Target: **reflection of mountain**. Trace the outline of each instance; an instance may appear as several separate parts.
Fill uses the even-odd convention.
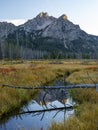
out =
[[[65,90],[61,89],[60,90],[56,89],[58,90],[50,90],[42,91],[36,99],[35,99],[38,104],[42,106],[45,105],[47,106],[49,102],[54,102],[52,101],[58,100],[60,103],[65,104],[67,100],[67,92]]]

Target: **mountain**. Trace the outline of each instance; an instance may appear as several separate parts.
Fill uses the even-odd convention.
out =
[[[69,21],[68,17],[64,14],[58,18],[52,17],[54,16],[49,16],[48,13],[41,12],[41,13],[36,16],[36,17],[17,27],[12,24],[8,23],[0,23],[0,39],[3,39],[3,42],[1,42],[1,49],[0,58],[8,58],[12,59],[17,58],[29,59],[40,58],[98,58],[98,51],[97,53],[98,47],[98,36],[95,36],[88,34],[82,30],[81,29],[79,26],[74,24],[70,21]],[[3,44],[3,48],[2,46]]]
[[[16,28],[16,26],[10,23],[4,22],[0,22],[0,40],[4,38],[5,37],[7,37],[9,33],[13,33]]]
[[[7,53],[6,49],[7,51],[7,47],[5,41],[5,40],[8,36],[10,34],[14,33],[15,29],[16,31],[16,26],[11,23],[4,22],[0,22],[0,59],[1,59],[5,58],[5,50]],[[9,57],[8,56],[8,58],[9,58]]]
[[[87,53],[94,52],[97,48],[98,50],[98,37],[94,36],[88,34],[82,30],[80,28],[78,25],[74,25],[73,23],[68,20],[66,15],[62,15],[62,16],[58,18],[55,22],[52,23],[46,28],[42,31],[42,35],[41,36],[44,40],[48,38],[49,39],[45,41],[47,44],[50,38],[52,44],[57,44],[57,42],[60,47],[61,45],[63,50],[64,49],[68,52],[81,53],[79,52],[84,53],[89,52]]]
[[[29,20],[24,24],[19,27],[22,27],[25,31],[29,32],[33,32],[32,31],[44,29],[46,27],[54,21],[55,21],[56,18],[55,18],[51,16],[50,17],[46,11],[46,13],[42,12],[41,13],[37,15],[34,19]]]

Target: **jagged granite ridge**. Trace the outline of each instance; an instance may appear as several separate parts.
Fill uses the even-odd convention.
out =
[[[44,58],[42,57],[53,58],[63,58],[67,57],[82,58],[84,57],[89,58],[98,58],[98,52],[97,54],[98,46],[98,37],[96,36],[90,35],[88,34],[79,27],[79,25],[76,25],[71,22],[65,14],[62,15],[58,18],[52,17],[54,16],[49,16],[48,13],[41,12],[41,13],[36,16],[36,17],[17,27],[10,23],[0,23],[0,33],[1,55],[0,57],[3,58],[27,58],[25,59],[31,58],[29,59],[36,58]],[[5,52],[5,51],[8,47],[8,52]],[[12,51],[10,51],[11,49],[12,47]],[[3,45],[4,47],[1,46]],[[5,50],[3,49],[6,48]],[[18,51],[18,55],[17,53]]]

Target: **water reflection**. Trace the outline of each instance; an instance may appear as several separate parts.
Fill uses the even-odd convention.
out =
[[[54,90],[46,90],[41,92],[37,99],[35,99],[38,103],[38,104],[42,105],[42,106],[46,104],[46,105],[50,102],[52,102],[56,100],[57,100],[62,103],[65,104],[68,97],[68,92],[63,89],[58,90],[60,89],[56,89]]]
[[[59,109],[55,110],[55,108],[58,108],[73,105],[73,102],[69,95],[65,90],[61,89],[59,90],[46,90],[41,92],[35,100],[30,101],[28,105],[24,106],[19,113],[21,113],[22,114],[18,114],[12,117],[4,123],[2,124],[1,122],[0,126],[0,130],[18,130],[23,129],[25,130],[29,129],[40,130],[47,130],[50,125],[54,122],[66,122],[64,121],[70,117],[70,116],[74,115],[74,110],[72,109]],[[54,110],[50,111],[39,111],[42,110],[48,110],[52,108],[54,108]],[[38,110],[37,112],[35,111]],[[31,112],[34,111],[36,112]]]

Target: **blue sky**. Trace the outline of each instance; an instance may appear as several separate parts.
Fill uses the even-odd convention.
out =
[[[36,15],[43,11],[44,12],[48,12],[48,14],[54,16],[54,17],[58,17],[63,14],[65,14],[67,15],[69,20],[76,24],[79,24],[81,28],[82,29],[91,34],[98,35],[98,0],[0,0],[0,21],[10,21],[16,24],[19,24],[24,22],[25,20],[34,18]]]

